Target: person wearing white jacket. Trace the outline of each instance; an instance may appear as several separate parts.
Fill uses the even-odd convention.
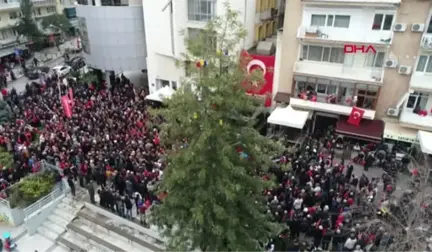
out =
[[[344,247],[344,251],[353,251],[353,249],[354,249],[357,242],[357,238],[355,237],[355,233],[351,233],[350,235],[345,242]]]

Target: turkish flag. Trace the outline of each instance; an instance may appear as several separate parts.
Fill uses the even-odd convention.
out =
[[[365,112],[365,111],[356,107],[353,107],[350,115],[347,121],[350,124],[354,125],[359,126],[360,123],[362,119]]]
[[[255,71],[261,71],[263,75],[263,79],[254,81],[246,81],[243,83],[246,93],[257,96],[262,96],[265,100],[265,107],[270,107],[271,105],[273,86],[273,78],[274,74],[273,72],[275,64],[275,56],[270,56],[250,54],[246,51],[244,49],[241,53],[240,61],[240,65],[246,73],[246,75],[249,75]]]

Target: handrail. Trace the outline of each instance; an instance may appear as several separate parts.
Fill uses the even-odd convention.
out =
[[[63,170],[56,166],[48,163],[44,160],[40,161],[39,162],[40,166],[40,170],[34,173],[29,174],[28,177],[33,176],[41,172],[49,170],[56,171],[57,171],[61,174],[59,175],[63,175]],[[0,204],[5,206],[9,208],[11,208],[9,200],[7,198],[5,199],[1,199],[0,197]],[[3,190],[6,190],[18,185],[18,183],[16,183],[12,185],[5,189]],[[30,207],[30,206],[26,208],[26,209]],[[39,199],[42,200],[43,198]],[[51,192],[54,193],[54,192],[55,191]],[[46,197],[49,195],[45,196]],[[38,202],[34,203],[35,204]]]
[[[23,210],[25,215],[25,217],[27,217],[36,212],[44,206],[48,204],[58,198],[62,196],[63,196],[62,190],[58,188],[57,188],[49,194],[43,197],[31,205],[27,207]]]

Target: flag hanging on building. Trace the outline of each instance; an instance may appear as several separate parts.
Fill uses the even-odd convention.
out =
[[[248,53],[247,51],[243,50],[241,53],[241,66],[246,72],[246,74],[250,74],[257,70],[262,71],[263,76],[263,80],[249,81],[244,84],[245,85],[246,93],[257,96],[262,96],[265,100],[265,107],[270,107],[271,106],[273,86],[273,79],[274,73],[273,73],[275,62],[275,56],[257,55]]]
[[[348,123],[354,125],[359,126],[360,123],[364,115],[365,111],[365,110],[356,107],[352,107],[352,110],[349,117],[347,121]]]

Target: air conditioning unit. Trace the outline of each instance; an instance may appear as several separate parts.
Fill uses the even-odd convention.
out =
[[[399,113],[399,110],[395,108],[390,108],[388,109],[386,114],[389,116],[393,117],[397,117]]]
[[[425,27],[425,25],[420,23],[414,23],[413,25],[412,23],[411,30],[413,32],[423,32]]]
[[[406,24],[402,23],[396,23],[393,28],[393,31],[398,32],[404,32],[406,29]]]
[[[412,70],[411,66],[401,65],[400,67],[399,65],[398,73],[403,75],[407,75],[411,74],[411,70]]]
[[[388,68],[396,68],[397,64],[398,64],[396,60],[390,59],[389,59],[385,61],[385,65],[384,66]]]

